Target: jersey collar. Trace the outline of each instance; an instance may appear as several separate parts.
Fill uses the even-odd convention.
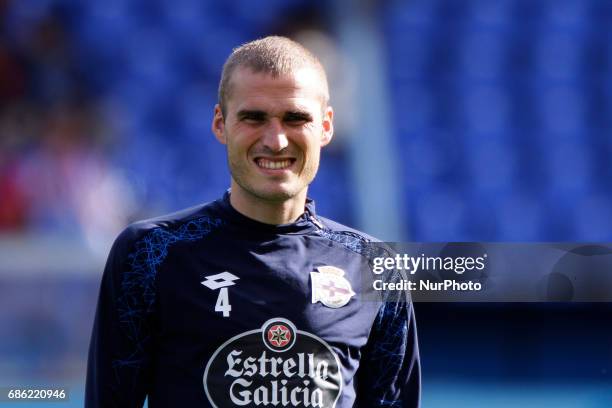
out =
[[[315,206],[315,201],[307,197],[304,213],[294,222],[285,224],[275,225],[263,223],[248,217],[237,211],[230,203],[230,197],[231,191],[228,189],[220,200],[216,200],[225,218],[231,224],[241,229],[266,233],[279,234],[302,234],[310,232],[318,228],[322,228],[322,226],[316,217]]]

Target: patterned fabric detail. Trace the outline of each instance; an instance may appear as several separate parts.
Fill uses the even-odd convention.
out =
[[[371,261],[374,257],[389,256],[390,250],[382,243],[374,242],[356,233],[348,231],[336,231],[326,228],[316,230],[317,234],[341,245],[354,252],[366,257]]]
[[[154,310],[156,287],[156,276],[158,268],[167,256],[170,246],[178,242],[192,242],[201,239],[223,224],[223,220],[206,217],[202,217],[184,223],[172,230],[158,227],[148,232],[143,238],[136,242],[134,250],[128,255],[129,271],[124,273],[121,285],[121,295],[118,299],[118,308],[120,323],[126,327],[128,339],[135,345],[134,351],[123,359],[114,360],[113,364],[116,369],[125,366],[137,368],[141,363],[145,345],[150,339],[147,328],[147,316]]]
[[[404,359],[407,358],[408,318],[406,311],[406,305],[398,302],[385,302],[379,313],[378,318],[376,322],[378,335],[377,340],[371,354],[370,363],[378,365],[376,372],[379,373],[372,386],[372,392],[381,396],[380,403],[380,407],[390,407],[401,406],[401,400],[393,398],[393,395],[387,395],[395,391],[390,389],[390,384],[398,384],[399,377],[402,373],[402,367],[406,365]]]
[[[392,384],[398,384],[398,377],[402,374],[407,351],[408,327],[409,322],[407,299],[402,291],[383,291],[382,304],[374,324],[374,331],[376,338],[369,360],[369,364],[375,364],[377,369],[371,368],[378,374],[369,392],[379,396],[377,407],[393,408],[401,407],[403,403],[400,397],[393,397],[394,390],[390,389]],[[316,232],[322,236],[340,244],[348,249],[366,257],[371,264],[375,257],[393,257],[391,249],[383,244],[374,243],[355,233],[349,232],[339,232],[328,229],[321,229]],[[379,277],[386,282],[399,282],[406,277],[400,271],[394,270],[383,274]]]

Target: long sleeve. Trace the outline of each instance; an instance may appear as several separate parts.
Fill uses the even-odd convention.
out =
[[[117,239],[110,253],[103,275],[89,352],[86,384],[85,407],[90,408],[102,407],[107,408],[119,407],[123,408],[142,407],[148,391],[151,373],[152,318],[155,299],[155,273],[147,264],[147,246],[135,243],[133,230],[127,229]]]
[[[362,408],[388,407],[399,408],[416,408],[420,406],[421,383],[420,365],[415,318],[412,302],[401,291],[387,296],[380,309],[374,324],[367,344],[364,350],[357,379],[358,393],[356,406]]]

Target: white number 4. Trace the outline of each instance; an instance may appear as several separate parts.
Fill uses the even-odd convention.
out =
[[[232,309],[231,305],[229,302],[229,292],[227,287],[225,287],[220,289],[219,293],[215,307],[215,311],[218,312],[223,313],[223,317],[229,317]]]
[[[212,290],[220,289],[218,297],[215,306],[215,312],[222,313],[223,317],[229,317],[232,309],[231,305],[229,302],[229,293],[228,286],[232,286],[235,285],[235,281],[239,279],[238,277],[226,271],[218,274],[208,276],[200,283]]]

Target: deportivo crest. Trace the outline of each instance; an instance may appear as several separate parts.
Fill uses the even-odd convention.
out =
[[[341,269],[333,266],[321,266],[317,268],[318,272],[310,272],[312,287],[312,303],[320,302],[324,305],[331,308],[339,308],[346,305],[355,294],[350,283],[344,276],[345,272]]]
[[[341,394],[343,381],[338,357],[329,345],[322,339],[310,333],[298,330],[292,322],[283,318],[275,318],[267,321],[260,329],[248,331],[233,337],[220,346],[214,353],[206,366],[203,378],[204,389],[209,402],[214,408],[227,408],[239,406],[258,407],[307,407],[334,408]]]

